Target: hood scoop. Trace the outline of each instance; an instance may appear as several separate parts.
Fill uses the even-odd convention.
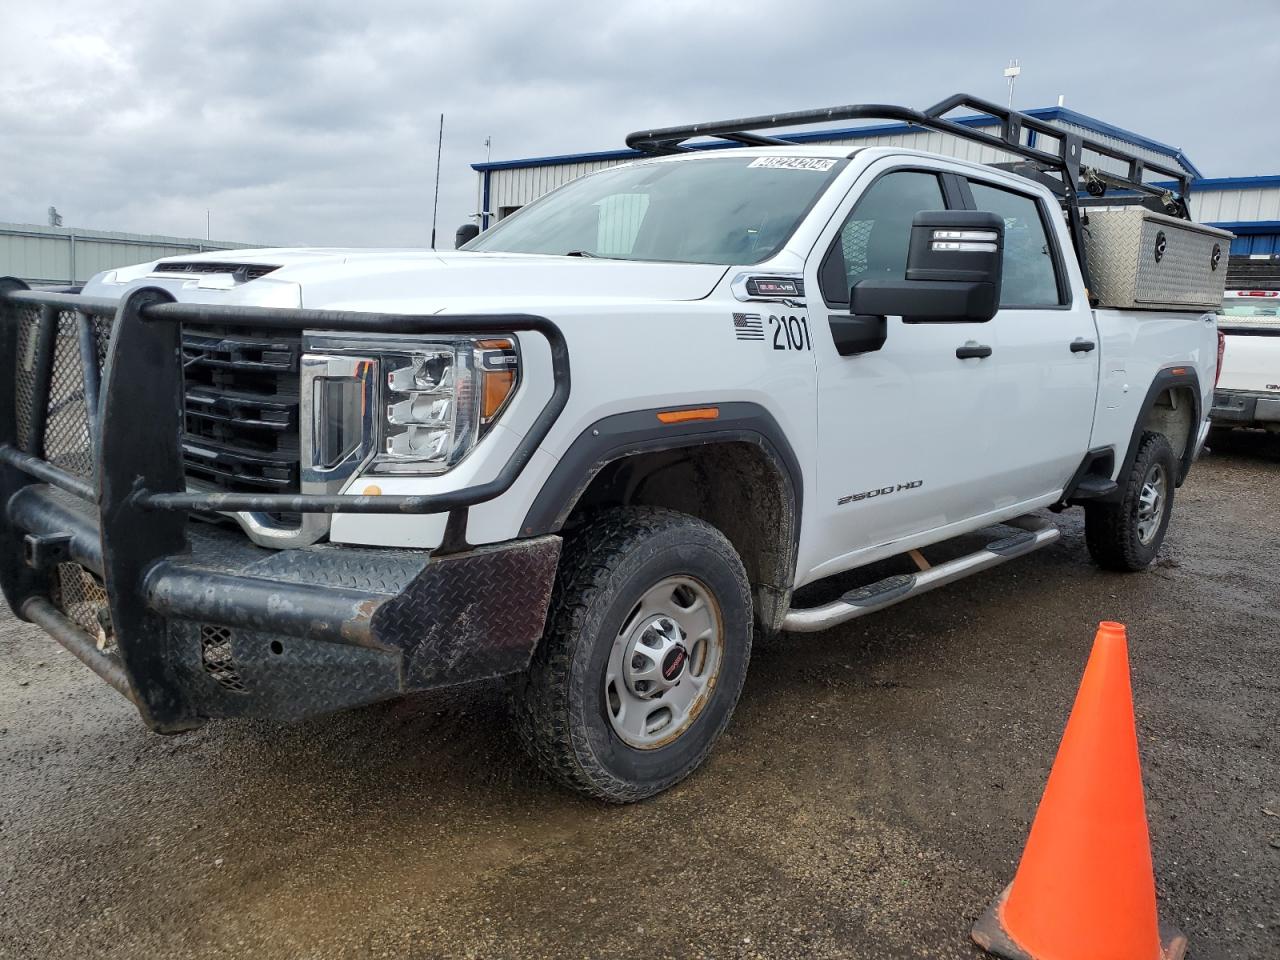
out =
[[[231,274],[236,283],[244,283],[259,278],[279,269],[281,265],[275,264],[199,261],[161,262],[154,269],[153,274],[183,275]]]

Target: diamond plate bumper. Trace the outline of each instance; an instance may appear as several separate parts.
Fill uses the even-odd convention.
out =
[[[249,716],[294,719],[393,698],[404,694],[518,672],[525,669],[541,635],[558,560],[561,539],[549,535],[439,557],[420,551],[330,546],[277,551],[254,547],[239,532],[193,522],[187,535],[191,551],[159,562],[148,574],[137,602],[160,621],[164,647],[163,699],[175,709],[161,722],[144,712],[150,726],[167,731],[191,727],[206,719]],[[20,489],[7,505],[7,524],[34,544],[29,561],[34,576],[49,586],[17,612],[42,626],[97,669],[95,661],[110,661],[119,643],[102,590],[99,613],[89,609],[84,583],[100,583],[102,570],[93,515],[73,497],[46,485],[32,484]],[[134,700],[131,677],[117,669],[99,674]]]

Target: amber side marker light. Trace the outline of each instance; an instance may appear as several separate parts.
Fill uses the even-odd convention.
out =
[[[657,419],[664,424],[676,424],[690,421],[707,420],[717,420],[720,414],[718,406],[679,410],[665,411],[657,413]]]
[[[516,371],[513,366],[503,369],[483,369],[481,373],[481,422],[486,425],[492,421],[502,409],[514,389],[516,381]],[[486,339],[478,341],[478,346],[485,350],[508,352],[513,349],[513,341],[505,339]]]

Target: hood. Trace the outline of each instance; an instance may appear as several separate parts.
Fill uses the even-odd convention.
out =
[[[719,265],[664,263],[502,253],[436,252],[427,250],[293,249],[228,250],[174,257],[97,276],[83,291],[90,296],[119,296],[136,286],[162,285],[183,301],[298,305],[309,308],[352,309],[411,313],[532,311],[540,305],[590,302],[683,301],[706,298],[729,268]]]

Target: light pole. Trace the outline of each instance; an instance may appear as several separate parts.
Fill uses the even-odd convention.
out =
[[[1008,81],[1009,92],[1008,97],[1008,106],[1012,110],[1014,88],[1015,82],[1021,71],[1018,59],[1012,59],[1003,74]]]

